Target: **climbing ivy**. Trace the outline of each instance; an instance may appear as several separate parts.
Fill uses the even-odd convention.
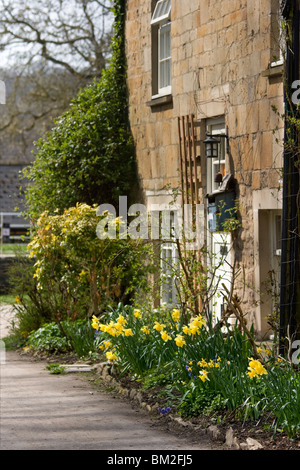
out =
[[[55,121],[53,129],[36,143],[35,160],[24,172],[29,181],[26,197],[28,207],[27,211],[31,218],[35,219],[45,210],[52,214],[57,208],[61,212],[66,208],[74,206],[78,203],[94,204],[111,203],[117,207],[119,195],[129,195],[131,189],[135,187],[136,175],[134,148],[128,120],[126,78],[126,64],[124,42],[125,0],[115,0],[113,4],[114,18],[114,35],[112,41],[112,55],[108,68],[103,71],[102,77],[83,89],[72,101],[68,110]]]

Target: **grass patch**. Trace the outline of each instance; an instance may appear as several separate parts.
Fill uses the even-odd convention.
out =
[[[14,305],[16,301],[14,296],[10,294],[6,294],[8,295],[0,295],[0,306],[7,305]]]

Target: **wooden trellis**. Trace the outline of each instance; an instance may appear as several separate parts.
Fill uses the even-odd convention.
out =
[[[193,217],[196,218],[196,205],[199,204],[199,190],[201,186],[201,169],[200,146],[200,123],[194,120],[194,115],[188,115],[178,118],[179,149],[182,199],[182,207],[185,204],[191,204],[193,209]],[[199,287],[195,278],[194,279],[190,278],[191,283],[190,287],[194,292],[194,310],[196,313],[200,313],[202,309],[202,301],[201,296],[197,294]],[[199,250],[193,252],[196,260],[200,262],[200,253]],[[181,213],[184,221],[184,209]],[[184,265],[185,261],[182,257],[181,261]]]
[[[178,117],[179,149],[180,155],[180,165],[182,193],[183,204],[199,204],[199,189],[201,182],[200,151],[199,147],[200,143],[199,131],[200,131],[199,123],[195,122],[193,115],[187,115],[182,117]]]

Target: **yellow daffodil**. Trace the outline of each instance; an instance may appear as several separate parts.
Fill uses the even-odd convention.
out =
[[[172,339],[171,336],[170,336],[164,331],[161,332],[161,337],[166,343],[167,341]]]
[[[109,352],[106,352],[106,357],[107,359],[112,361],[117,359],[117,357],[115,353],[111,351],[107,351]]]
[[[118,319],[117,317],[117,322],[122,325],[125,325],[127,321],[126,320],[124,317],[125,316],[119,315]]]
[[[142,318],[142,317],[141,313],[139,309],[135,309],[134,312],[134,316],[137,318]]]
[[[153,328],[157,331],[160,332],[162,331],[165,326],[164,324],[161,324],[156,321]]]
[[[182,335],[177,335],[175,338],[175,342],[178,347],[181,347],[185,345],[186,343]]]
[[[147,334],[147,335],[150,334],[150,331],[148,327],[147,326],[143,326],[141,329],[142,333]]]
[[[92,322],[91,324],[94,329],[98,330],[99,328],[99,322],[98,318],[94,315],[92,317]]]
[[[116,322],[115,324],[114,322],[114,328],[118,331],[116,332],[122,333],[123,331],[123,324],[118,322]]]
[[[204,383],[207,380],[209,380],[208,376],[208,372],[206,370],[202,370],[200,373],[199,377]]]
[[[190,335],[191,333],[191,332],[190,328],[186,325],[185,324],[182,328],[183,333],[187,335]]]
[[[175,322],[178,322],[180,318],[180,311],[178,309],[174,309],[172,313],[172,317]]]
[[[129,337],[127,336],[133,336],[133,333],[131,328],[127,328],[129,329],[125,329],[124,332],[125,336]]]
[[[255,377],[256,375],[257,377],[257,375],[254,369],[251,369],[248,373],[248,374],[251,379]]]
[[[254,377],[257,377],[261,375],[266,375],[267,373],[267,371],[260,361],[256,360],[255,360],[251,358],[248,369],[250,369],[249,370],[248,374],[251,379]]]
[[[188,326],[186,325],[183,326],[182,330],[184,334],[189,335],[194,335],[199,334],[200,330],[205,323],[205,321],[201,315],[198,315],[191,320]]]
[[[103,351],[108,348],[112,346],[112,343],[111,342],[107,340],[108,341],[104,341],[99,347],[99,349],[101,349]]]
[[[190,331],[192,335],[197,335],[195,334],[199,333],[199,328],[197,326],[193,325],[190,326]]]
[[[202,368],[204,368],[208,367],[208,366],[207,362],[203,359],[196,364],[198,365]]]
[[[191,324],[193,324],[193,326],[197,326],[198,328],[202,328],[202,326],[206,323],[204,319],[201,315],[197,315],[196,317],[192,319]]]
[[[115,327],[114,328],[114,324],[115,323],[111,322],[107,325],[106,324],[104,331],[114,337],[116,336],[117,331]]]

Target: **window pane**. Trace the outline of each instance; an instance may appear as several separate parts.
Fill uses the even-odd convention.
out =
[[[165,58],[165,36],[166,36],[163,31],[163,29],[161,29],[160,32],[160,50],[159,59],[162,60]]]
[[[171,0],[159,0],[157,3],[152,17],[151,24],[157,23],[162,21],[166,19],[170,16],[171,6]]]
[[[171,82],[171,59],[170,57],[171,51],[170,24],[168,23],[160,27],[159,34],[159,89],[170,86]]]
[[[165,83],[165,65],[166,64],[162,63],[160,65],[160,88],[162,88],[166,86]]]

